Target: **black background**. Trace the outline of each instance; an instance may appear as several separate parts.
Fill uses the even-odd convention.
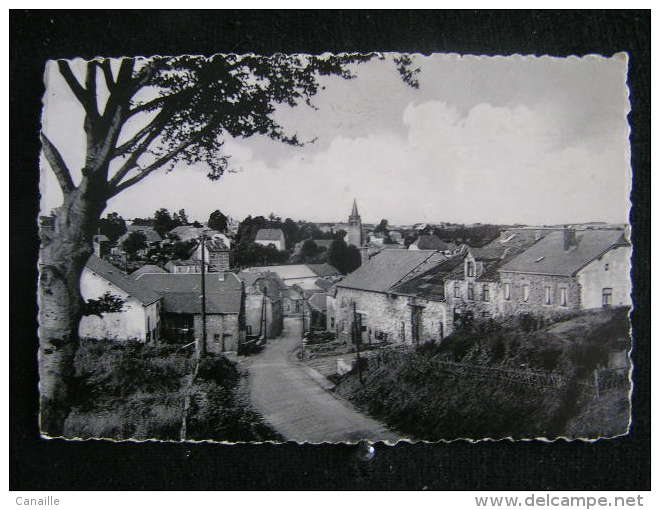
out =
[[[650,11],[389,11],[185,12],[175,11],[137,12],[105,11],[12,11],[10,15],[10,420],[10,488],[14,490],[217,489],[396,489],[483,490],[515,489],[650,490]],[[310,52],[367,50],[488,54],[611,55],[622,50],[630,54],[630,72],[633,184],[634,300],[635,362],[632,431],[627,437],[590,443],[560,441],[553,443],[508,441],[471,443],[377,445],[374,460],[360,461],[353,445],[229,445],[110,442],[102,441],[71,442],[38,438],[36,299],[39,125],[44,64],[48,58],[170,54]]]

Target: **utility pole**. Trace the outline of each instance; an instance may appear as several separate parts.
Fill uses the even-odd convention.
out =
[[[358,373],[358,377],[361,384],[364,384],[360,354],[361,334],[361,322],[362,321],[358,320],[358,315],[356,311],[356,304],[354,300],[352,304],[353,312],[353,324],[354,338],[356,346],[356,360]]]
[[[304,360],[304,352],[305,330],[305,307],[304,294],[303,292],[302,307],[302,323],[301,344],[301,360]]]
[[[201,301],[202,323],[202,333],[201,342],[198,348],[200,358],[206,354],[207,344],[206,312],[206,300],[205,277],[206,272],[205,269],[205,244],[206,238],[205,234],[202,234],[200,246],[201,250]]]

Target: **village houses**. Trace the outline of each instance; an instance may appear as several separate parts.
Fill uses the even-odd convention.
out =
[[[162,335],[167,342],[188,343],[199,340],[202,335],[202,301],[201,274],[192,274],[146,273],[139,276],[135,281],[151,291],[162,297]],[[245,325],[243,305],[244,294],[242,281],[234,274],[221,272],[205,274],[207,350],[216,353],[237,351],[239,343],[245,337]]]
[[[271,272],[250,272],[242,271],[237,274],[238,278],[244,283],[245,295],[245,326],[247,335],[261,337],[268,339],[276,338],[282,333],[284,312],[283,305],[283,294],[286,290],[286,287],[276,274]]]
[[[107,294],[121,299],[123,302],[121,311],[115,312],[105,312],[100,315],[87,315],[82,318],[79,329],[80,338],[108,339],[113,340],[131,340],[143,342],[156,342],[160,340],[160,325],[162,301],[161,295],[135,281],[110,263],[93,254],[89,259],[81,275],[80,287],[83,300],[98,299]]]
[[[329,290],[327,300],[327,328],[345,341],[351,341],[354,320],[358,322],[362,342],[378,341],[415,345],[428,341],[441,340],[467,319],[482,320],[526,313],[544,316],[561,314],[573,310],[630,305],[630,247],[623,230],[605,229],[576,230],[569,228],[540,228],[536,229],[511,229],[503,232],[499,238],[482,247],[463,246],[459,253],[448,257],[437,251],[413,250],[385,250],[373,255],[359,268]]]

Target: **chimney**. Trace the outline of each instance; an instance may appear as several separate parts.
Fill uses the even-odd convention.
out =
[[[568,251],[572,247],[577,245],[576,238],[576,234],[575,229],[565,226],[563,230],[564,251]]]
[[[361,246],[360,249],[361,260],[361,264],[364,264],[369,261],[370,257],[369,256],[369,250],[367,246]]]

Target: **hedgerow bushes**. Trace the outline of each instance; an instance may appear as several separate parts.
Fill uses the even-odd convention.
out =
[[[188,413],[187,439],[227,441],[259,441],[277,439],[277,435],[236,395],[241,376],[236,365],[224,357],[210,355],[201,362],[194,383],[188,385],[194,368],[191,349],[181,350],[176,346],[152,346],[134,342],[119,343],[112,341],[84,340],[76,356],[75,392],[72,403],[73,408],[65,423],[65,437],[88,438],[179,440],[183,415],[186,392],[191,393],[191,403]]]

